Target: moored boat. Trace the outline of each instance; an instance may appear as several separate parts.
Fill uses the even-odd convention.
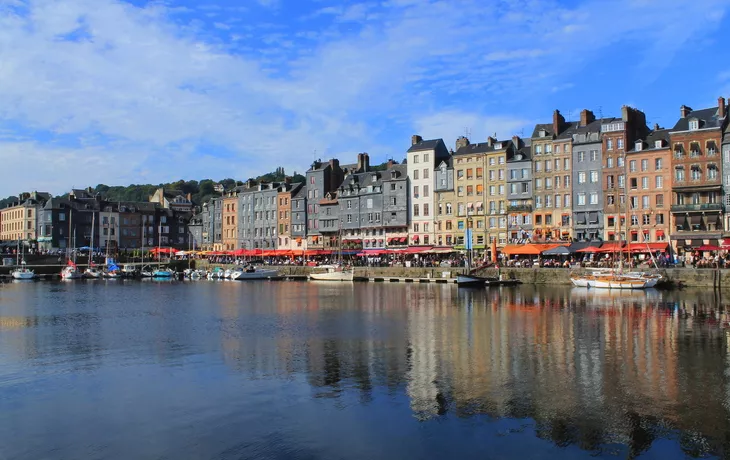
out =
[[[82,274],[77,268],[75,263],[69,261],[69,265],[63,268],[61,272],[61,278],[64,280],[69,280],[78,279],[82,278]]]
[[[457,285],[461,287],[465,287],[482,286],[488,281],[497,281],[497,278],[493,278],[483,277],[478,276],[469,274],[458,274],[457,277]]]
[[[24,267],[11,271],[12,278],[16,280],[30,280],[34,279],[36,275],[33,270],[30,270]]]
[[[246,280],[267,279],[278,276],[278,271],[271,269],[264,269],[252,266],[250,266],[245,269],[241,268],[233,269],[230,274],[230,280]]]
[[[312,273],[308,276],[310,280],[321,281],[353,281],[354,277],[354,269],[338,266],[327,268],[325,272]]]
[[[172,270],[165,268],[158,268],[152,272],[152,277],[155,278],[172,278],[174,274]]]

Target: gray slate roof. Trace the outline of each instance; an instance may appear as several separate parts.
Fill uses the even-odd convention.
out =
[[[425,140],[411,146],[408,150],[408,152],[426,151],[431,150],[435,150],[439,147],[439,143],[443,144],[443,139],[433,139],[431,140]],[[444,146],[445,148],[445,143]]]
[[[696,118],[700,120],[700,129],[721,128],[724,120],[717,117],[718,113],[718,107],[714,107],[698,110],[694,110],[689,113],[686,118],[680,118],[671,130],[672,132],[679,131],[685,131],[689,129],[689,123],[690,119]]]
[[[661,150],[668,149],[670,145],[670,141],[669,137],[670,129],[660,129],[658,130],[653,130],[647,135],[645,139],[642,139],[643,143],[643,147],[641,152],[657,150]],[[637,152],[635,143],[627,149],[627,153],[635,153]],[[655,148],[655,142],[662,139],[663,143],[661,148]]]

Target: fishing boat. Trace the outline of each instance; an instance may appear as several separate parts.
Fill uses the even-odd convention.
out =
[[[26,267],[26,263],[24,259],[21,260],[22,256],[22,249],[18,240],[18,248],[16,251],[16,265],[19,265],[21,267],[12,271],[11,274],[12,278],[16,280],[31,280],[35,278],[35,274],[33,270],[31,270]]]
[[[230,280],[248,280],[267,279],[278,276],[278,271],[273,269],[264,269],[250,265],[244,269],[245,268],[237,268],[232,270],[230,274]]]

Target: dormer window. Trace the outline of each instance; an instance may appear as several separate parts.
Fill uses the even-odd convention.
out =
[[[699,128],[699,120],[695,119],[693,119],[689,121],[689,129],[692,130],[698,130]]]
[[[643,147],[643,142],[641,141],[636,141],[635,146],[635,150],[637,151],[641,151]]]
[[[547,131],[545,129],[541,129],[539,132],[539,136],[542,137],[546,137],[547,135]]]
[[[373,175],[371,180],[373,183],[377,181],[377,175]]]
[[[494,149],[497,150],[503,149],[502,148],[502,143],[500,142],[498,142],[494,144]]]
[[[656,140],[654,146],[655,144],[655,148],[662,148],[663,144],[664,143],[660,140]]]

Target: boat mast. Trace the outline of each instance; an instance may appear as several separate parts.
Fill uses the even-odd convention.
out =
[[[144,259],[145,237],[145,219],[146,215],[142,214],[141,219],[141,239],[142,237],[141,246],[141,257],[142,269],[144,266]]]
[[[69,207],[69,222],[68,237],[67,252],[66,250],[67,256],[67,261],[71,261],[70,253],[71,255],[72,235],[72,211],[73,211],[71,207]]]

